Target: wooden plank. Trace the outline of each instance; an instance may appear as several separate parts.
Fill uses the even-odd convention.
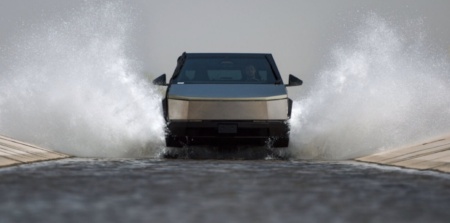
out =
[[[6,147],[0,146],[0,156],[7,158],[13,159],[18,161],[26,163],[27,162],[31,162],[43,159],[45,158],[33,156],[22,151],[18,150],[11,149]]]
[[[449,172],[450,174],[450,162],[445,163],[444,165],[441,165],[433,168],[431,169],[436,170],[444,172]]]
[[[66,158],[71,157],[68,155],[56,152],[33,145],[16,140],[6,137],[0,135],[0,166],[6,166],[34,162],[48,160]]]
[[[416,147],[416,149],[405,154],[390,158],[387,158],[381,162],[380,163],[386,164],[397,163],[399,162],[417,158],[442,152],[450,149],[450,144],[446,144],[434,147],[430,147],[432,146],[436,146],[432,144],[428,146],[418,147]]]
[[[357,158],[355,160],[363,162],[367,162],[411,168],[425,170],[436,170],[446,172],[450,172],[450,135],[446,135],[437,137],[417,143],[390,150],[384,151],[368,156]]]
[[[428,149],[447,145],[450,147],[450,138],[446,138],[448,139],[440,139],[434,140],[431,142],[427,142],[414,145],[407,147],[403,147],[396,149],[392,149],[385,151],[380,152],[373,155],[371,155],[364,157],[359,158],[356,160],[368,162],[383,163],[387,163],[391,161],[396,158],[400,158],[406,154],[416,153],[418,152],[419,153],[423,151]]]
[[[67,157],[68,155],[54,151],[34,145],[23,142],[0,135],[0,145],[2,145],[6,146],[10,148],[15,148],[28,151],[31,153],[35,152],[36,153],[40,153],[40,155],[49,156],[51,156],[48,158]]]
[[[22,163],[21,162],[3,157],[0,156],[0,167],[4,166],[8,166],[18,164]]]
[[[23,144],[16,143],[9,141],[4,141],[0,139],[0,149],[1,147],[6,148],[4,147],[20,151],[25,152],[34,156],[40,157],[48,159],[63,157],[66,157],[66,155],[45,150],[35,147],[31,147],[27,145]]]
[[[403,161],[395,163],[392,163],[392,165],[405,167],[419,169],[432,169],[432,168],[440,166],[450,162],[450,150],[432,154],[425,156],[418,157],[413,159]]]

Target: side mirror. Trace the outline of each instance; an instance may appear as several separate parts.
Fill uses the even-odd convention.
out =
[[[166,74],[162,74],[162,75],[153,80],[153,84],[156,85],[163,86],[167,86],[168,84],[166,82]]]
[[[303,81],[295,76],[291,74],[289,76],[289,80],[288,85],[286,85],[287,87],[292,86],[298,86],[302,85]]]

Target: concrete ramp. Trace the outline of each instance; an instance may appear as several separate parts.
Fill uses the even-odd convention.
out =
[[[0,167],[5,166],[15,165],[34,162],[41,161],[59,159],[71,157],[68,155],[56,152],[33,145],[29,144],[0,135]]]
[[[419,143],[403,147],[382,152],[372,155],[355,159],[358,161],[373,163],[396,166],[424,170],[435,170],[445,172],[450,172],[450,134],[445,136],[439,137]]]

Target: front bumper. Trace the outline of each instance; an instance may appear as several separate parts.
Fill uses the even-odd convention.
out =
[[[237,145],[246,145],[259,146],[268,145],[275,147],[287,147],[289,143],[289,126],[287,122],[283,120],[277,121],[227,121],[200,121],[196,122],[192,121],[174,121],[167,123],[168,133],[166,137],[166,145],[169,147],[178,147],[194,145],[224,146]]]

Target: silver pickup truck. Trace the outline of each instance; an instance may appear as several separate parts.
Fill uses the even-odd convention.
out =
[[[156,85],[168,86],[165,97],[162,102],[164,116],[167,124],[166,143],[167,147],[180,147],[194,145],[225,146],[236,145],[252,145],[256,146],[267,145],[274,147],[287,147],[289,143],[289,120],[292,108],[292,100],[288,98],[286,86],[297,86],[302,84],[301,80],[290,74],[288,85],[284,84],[271,54],[239,53],[183,53],[178,59],[176,68],[169,82],[166,84],[166,74],[161,75],[152,82]]]

